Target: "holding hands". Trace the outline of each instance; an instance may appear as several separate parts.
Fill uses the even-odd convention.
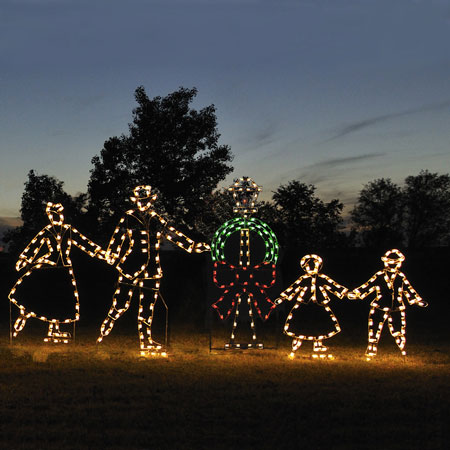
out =
[[[281,297],[279,297],[274,301],[275,305],[279,305],[285,300]]]
[[[200,242],[195,245],[194,250],[196,253],[200,253],[204,252],[209,251],[211,250],[210,246],[206,243]]]
[[[17,262],[15,267],[17,272],[21,270],[27,266],[29,265],[29,263],[26,258],[20,258]]]

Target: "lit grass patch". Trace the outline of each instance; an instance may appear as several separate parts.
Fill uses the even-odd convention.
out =
[[[329,345],[336,359],[329,361],[311,360],[305,347],[293,361],[287,358],[290,348],[290,339],[281,339],[278,349],[242,351],[209,351],[209,334],[177,329],[172,334],[168,358],[140,358],[135,335],[112,335],[99,346],[94,345],[97,330],[80,330],[76,342],[63,347],[45,345],[35,336],[25,335],[11,347],[5,338],[0,343],[0,448],[108,448],[227,449],[242,448],[421,449],[445,449],[448,439],[450,345],[444,344],[411,342],[408,357],[404,360],[392,344],[381,345],[377,359],[367,362],[364,357],[365,342],[337,336]]]

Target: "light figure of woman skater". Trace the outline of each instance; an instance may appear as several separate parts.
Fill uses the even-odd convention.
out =
[[[12,337],[16,337],[24,327],[29,318],[36,318],[49,324],[48,334],[44,341],[58,343],[67,343],[71,336],[69,332],[60,330],[60,324],[76,323],[79,319],[79,297],[70,256],[72,244],[93,257],[104,258],[101,248],[64,221],[64,207],[58,203],[48,202],[46,208],[49,224],[42,229],[31,241],[20,255],[16,265],[16,270],[22,272],[9,294],[9,301],[19,309],[19,316],[13,326]]]

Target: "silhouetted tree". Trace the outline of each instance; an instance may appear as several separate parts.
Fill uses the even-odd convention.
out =
[[[368,183],[364,187],[360,192],[357,202],[351,212],[351,218],[353,222],[354,229],[358,234],[364,246],[371,247],[381,247],[400,246],[403,242],[403,231],[404,197],[401,188],[389,179],[381,178]]]
[[[405,226],[406,242],[409,247],[421,247],[441,245],[450,245],[450,178],[449,174],[440,175],[437,173],[431,173],[426,170],[422,170],[417,176],[408,176],[405,180],[405,185],[404,192],[406,212],[405,217]]]
[[[267,223],[276,234],[282,233],[282,228],[280,228],[281,221],[279,218],[278,211],[273,201],[258,201],[256,204],[257,208],[257,212],[253,215],[266,223]]]
[[[233,208],[235,204],[232,194],[226,189],[221,189],[213,192],[209,195],[205,197],[204,205],[204,210],[194,220],[193,225],[197,233],[204,237],[209,242],[210,242],[216,230],[223,224],[234,217]]]
[[[342,246],[345,241],[345,236],[341,231],[343,221],[341,215],[343,204],[336,199],[326,203],[315,196],[315,186],[302,183],[295,180],[281,186],[273,193],[273,199],[275,211],[270,212],[266,211],[266,219],[274,230],[281,244],[313,249],[318,248]],[[276,223],[270,223],[271,215]]]
[[[15,254],[21,251],[36,234],[40,230],[48,224],[48,220],[45,210],[47,202],[60,203],[64,205],[64,212],[69,222],[79,219],[85,199],[83,194],[74,198],[65,192],[63,187],[64,183],[54,177],[47,175],[38,175],[34,170],[30,170],[28,174],[28,179],[25,183],[25,188],[22,196],[20,212],[23,225],[19,227],[7,231],[3,239],[8,244],[9,252]]]
[[[89,215],[97,224],[99,230],[109,234],[116,220],[129,206],[128,200],[134,186],[148,183],[158,194],[157,209],[182,226],[190,228],[204,213],[213,190],[233,169],[230,164],[232,156],[229,146],[218,144],[219,136],[214,105],[208,106],[198,111],[189,106],[197,94],[197,90],[181,88],[165,97],[155,97],[151,99],[147,96],[144,87],[138,87],[134,93],[138,105],[133,111],[133,121],[129,126],[129,134],[111,138],[106,141],[100,155],[92,159],[93,167],[88,187],[89,199]]]

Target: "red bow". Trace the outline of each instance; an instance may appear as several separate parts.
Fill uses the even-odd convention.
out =
[[[256,266],[251,267],[243,266],[235,266],[222,262],[214,262],[213,276],[213,280],[217,287],[223,290],[221,297],[211,306],[217,310],[221,319],[224,320],[228,318],[235,307],[237,303],[238,298],[244,294],[249,297],[257,312],[262,320],[267,320],[272,311],[276,306],[268,296],[265,290],[273,286],[276,279],[276,268],[275,264],[264,262]]]

